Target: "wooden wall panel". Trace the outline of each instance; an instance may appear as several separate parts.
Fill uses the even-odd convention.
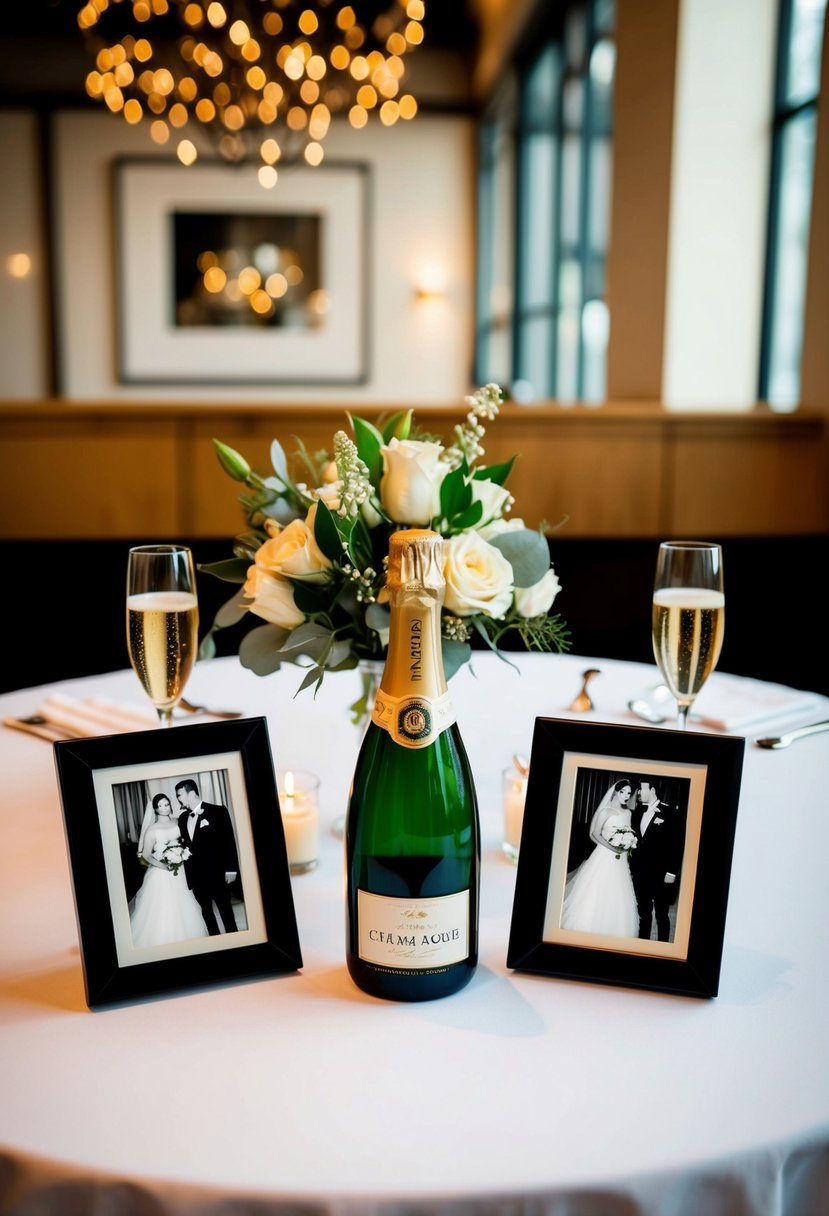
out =
[[[825,468],[827,421],[824,415],[720,414],[673,414],[647,406],[562,409],[554,406],[506,407],[486,433],[486,458],[491,464],[518,455],[510,486],[516,500],[514,511],[531,527],[545,521],[551,529],[567,516],[558,533],[562,538],[650,538],[686,533],[741,536],[829,533],[829,483]],[[309,449],[331,449],[335,429],[349,427],[341,407],[201,410],[195,407],[18,407],[0,406],[0,538],[230,538],[245,526],[238,500],[240,487],[222,471],[212,445],[214,436],[242,452],[258,471],[268,473],[270,443],[275,436],[293,453],[298,434]],[[432,407],[416,410],[418,424],[449,442],[464,409]],[[378,422],[382,410],[366,406],[359,413]]]
[[[85,419],[68,421],[53,420],[47,428],[35,423],[20,423],[11,434],[4,426],[0,443],[0,536],[10,539],[39,538],[68,539],[118,537],[146,538],[147,542],[175,538],[179,531],[179,491],[174,422],[119,422]]]
[[[820,425],[795,433],[771,426],[762,434],[748,438],[737,429],[722,428],[715,442],[699,427],[671,440],[669,466],[673,471],[673,501],[671,510],[674,532],[698,536],[781,535],[807,533],[817,530],[829,531],[829,500]],[[823,527],[815,528],[815,521],[823,518]]]

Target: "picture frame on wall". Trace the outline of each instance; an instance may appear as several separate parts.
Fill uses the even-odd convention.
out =
[[[87,1003],[90,1008],[219,982],[296,972],[302,965],[287,855],[265,717],[56,742],[54,750],[77,918]]]
[[[507,957],[507,967],[564,978],[585,980],[711,998],[718,992],[745,739],[699,733],[538,717],[535,724]]]
[[[122,158],[113,165],[118,321],[117,377],[124,384],[356,385],[368,377],[368,262],[369,168],[360,162],[327,162],[315,168],[295,163],[273,166],[277,181],[270,190],[261,184],[255,166],[201,160],[187,168],[174,159]]]

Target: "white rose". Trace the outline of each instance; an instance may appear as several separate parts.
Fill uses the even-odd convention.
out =
[[[520,617],[529,618],[539,616],[548,612],[561,588],[559,580],[552,566],[538,582],[528,588],[516,588],[514,596],[515,607]]]
[[[481,501],[483,509],[481,519],[483,525],[500,519],[504,510],[512,499],[511,493],[502,486],[497,483],[487,479],[477,479],[473,478],[470,483],[473,502]]]
[[[440,443],[392,438],[389,443],[381,448],[384,471],[380,484],[380,496],[382,504],[391,519],[399,523],[427,525],[440,509],[440,485],[450,468],[439,459],[443,449]]]
[[[248,607],[256,615],[272,624],[288,629],[293,629],[305,621],[304,614],[297,608],[290,582],[283,578],[268,573],[257,565],[249,567],[247,580],[244,586],[244,595],[253,601]]]
[[[512,567],[500,551],[482,539],[477,532],[471,531],[451,537],[444,544],[444,574],[446,582],[445,606],[458,616],[469,616],[479,612],[494,618],[502,618],[512,603],[513,583]]]
[[[308,513],[307,522],[297,519],[264,542],[254,556],[255,565],[267,573],[314,582],[324,582],[333,563],[322,552],[316,542],[313,532],[313,522],[317,504],[313,504]]]
[[[323,501],[333,513],[339,512],[342,483],[340,480],[335,480],[320,487],[312,491],[314,498]]]
[[[492,521],[477,529],[478,533],[483,539],[488,540],[495,536],[508,531],[517,531],[524,530],[525,526],[523,519],[517,518],[513,518],[506,520],[501,518]]]

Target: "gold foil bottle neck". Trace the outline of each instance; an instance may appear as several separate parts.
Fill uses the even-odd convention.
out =
[[[434,591],[442,592],[446,586],[443,571],[443,539],[437,532],[427,529],[405,529],[394,533],[390,538],[387,577],[387,588],[391,590],[416,584]]]

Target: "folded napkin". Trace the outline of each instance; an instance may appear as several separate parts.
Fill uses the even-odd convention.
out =
[[[89,737],[153,728],[158,726],[158,718],[152,707],[130,702],[115,702],[103,697],[92,697],[81,700],[61,694],[52,694],[44,700],[36,712],[47,721],[78,736]]]
[[[797,691],[785,686],[715,672],[703,687],[690,710],[689,722],[726,732],[739,732],[778,721],[783,722],[812,713],[819,706],[819,698],[815,693]],[[670,716],[675,711],[675,701],[664,684],[645,691],[644,697],[654,708]]]

